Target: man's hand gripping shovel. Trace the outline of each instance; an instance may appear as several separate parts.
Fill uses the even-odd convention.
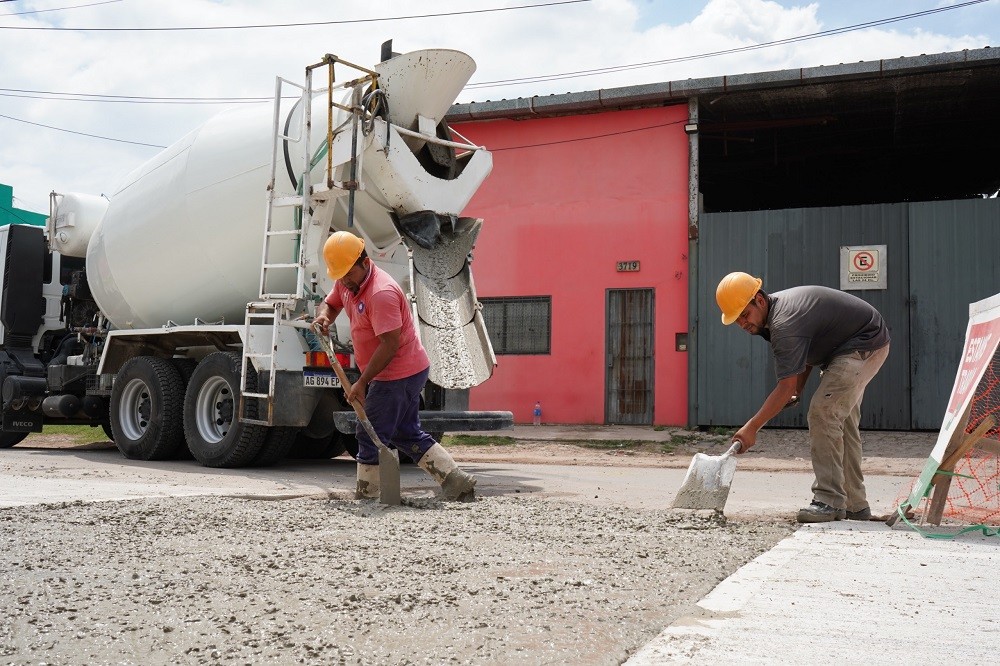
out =
[[[381,441],[367,417],[365,410],[359,401],[352,401],[352,405],[360,423],[371,439],[379,449],[379,501],[383,504],[397,506],[401,504],[400,476],[400,468],[397,453],[389,448]],[[313,323],[311,328],[316,335],[327,356],[345,391],[350,392],[352,385],[337,358],[328,336],[324,334],[318,325]]]

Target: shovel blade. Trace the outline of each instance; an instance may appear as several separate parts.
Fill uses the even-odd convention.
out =
[[[381,504],[396,506],[401,505],[400,470],[400,466],[397,452],[384,446],[379,446],[379,500]]]
[[[736,467],[736,461],[730,453],[719,456],[709,456],[699,453],[693,458],[683,483],[672,505],[673,508],[688,509],[712,509],[720,512],[724,509]]]

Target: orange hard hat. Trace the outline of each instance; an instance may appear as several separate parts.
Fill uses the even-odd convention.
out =
[[[721,322],[725,325],[729,325],[736,321],[742,312],[754,297],[762,285],[762,280],[743,272],[732,272],[724,277],[720,282],[717,288],[716,297],[717,303],[722,312]]]
[[[323,254],[328,270],[328,274],[332,279],[337,280],[347,274],[361,255],[365,247],[364,240],[354,234],[344,231],[337,231],[328,238],[324,245]]]

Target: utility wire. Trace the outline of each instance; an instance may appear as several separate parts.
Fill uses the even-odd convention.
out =
[[[7,16],[16,16],[43,13],[48,12],[61,11],[70,9],[83,8],[120,2],[123,0],[103,0],[105,1],[67,7],[45,9],[33,10],[0,14],[0,17]],[[0,0],[0,2],[9,2],[15,0]]]
[[[8,215],[15,218],[25,224],[33,224],[19,215],[17,211],[11,207],[0,205],[0,209],[6,211]],[[32,212],[31,210],[26,212]],[[1,1],[7,1],[5,0],[0,0]]]
[[[835,28],[819,32],[730,49],[654,61],[563,73],[471,83],[466,86],[466,90],[552,81],[590,76],[702,59],[819,38],[902,21],[982,3],[991,0],[970,0],[964,3]],[[123,95],[105,95],[22,89],[0,88],[0,96],[66,100],[71,101],[89,101],[131,103],[216,104],[222,103],[229,104],[252,103],[271,101],[272,97],[158,97]]]
[[[677,62],[702,59],[719,55],[746,51],[849,32],[865,28],[902,21],[982,3],[991,0],[971,0],[959,4],[841,27],[815,33],[720,51],[636,64],[550,75],[542,75],[520,79],[508,79],[467,85],[466,90],[493,86],[526,84],[607,73]],[[0,88],[8,93],[32,93],[40,95],[64,95],[73,97],[43,97],[47,99],[64,99],[72,101],[91,101],[83,98],[95,98],[92,101],[114,101],[138,103],[237,103],[259,102],[270,98],[244,98],[234,97],[206,98],[186,97],[180,98],[98,95]],[[25,123],[80,135],[138,145],[163,148],[157,145],[98,136],[31,122],[0,114],[1,117]],[[19,95],[5,95],[0,91],[0,96],[23,96]]]
[[[6,97],[51,100],[56,101],[72,101],[118,103],[153,104],[243,104],[251,103],[273,102],[274,97],[212,97],[208,98],[188,97],[148,97],[117,95],[108,95],[77,93],[62,93],[58,92],[0,88],[0,97]]]
[[[505,7],[414,15],[405,15],[389,17],[273,24],[258,24],[219,26],[157,27],[96,28],[82,27],[31,26],[0,26],[0,30],[37,30],[79,32],[157,32],[264,29],[351,24],[403,20],[418,19],[480,14],[524,9],[539,8],[590,2],[593,0],[557,0],[552,2]]]
[[[495,148],[491,148],[489,152],[494,153],[512,150],[516,150],[579,142],[634,133],[691,122],[689,118],[684,119],[629,129],[600,134],[583,136],[566,139],[504,147]]]
[[[654,61],[563,73],[471,83],[466,86],[466,90],[482,88],[545,82],[604,74],[697,60],[724,55],[739,53],[830,36],[903,21],[983,3],[992,0],[971,0],[959,4],[936,8],[822,31],[788,38],[728,49]]]
[[[2,114],[0,114],[0,118],[4,118],[18,122],[40,127],[83,136],[128,144],[158,148],[164,148],[167,146],[120,139],[75,131],[53,126],[33,122]]]
[[[37,205],[32,202],[28,202],[22,198],[12,194],[13,203],[19,203],[22,210],[33,212],[31,209],[38,208],[43,208]]]

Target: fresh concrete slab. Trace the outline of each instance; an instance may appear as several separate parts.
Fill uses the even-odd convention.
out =
[[[995,570],[1000,559],[1000,538],[969,534],[950,540],[929,540],[908,529],[891,529],[880,523],[838,522],[804,527],[727,578],[690,611],[625,663],[629,666],[649,666],[680,663],[703,664],[878,664],[991,663],[1000,629]]]

